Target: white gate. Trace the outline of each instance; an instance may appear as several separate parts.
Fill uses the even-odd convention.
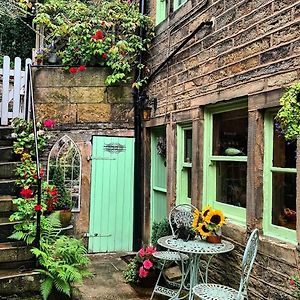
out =
[[[1,119],[0,125],[8,125],[10,119],[17,117],[21,118],[25,117],[26,108],[26,104],[24,100],[26,96],[27,69],[28,64],[32,64],[31,59],[26,59],[25,66],[25,71],[21,71],[21,58],[17,57],[14,60],[14,69],[10,69],[10,59],[8,56],[4,56],[3,63],[3,69],[0,68],[0,121]]]

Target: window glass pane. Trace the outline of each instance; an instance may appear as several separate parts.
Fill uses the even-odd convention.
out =
[[[184,130],[184,161],[188,163],[192,162],[192,130]]]
[[[246,208],[246,185],[247,163],[245,162],[216,162],[216,201],[236,206]]]
[[[272,224],[296,230],[296,173],[281,173],[273,172],[272,177]]]
[[[192,177],[191,179],[192,175],[192,168],[187,168],[187,194],[188,198],[191,198],[191,187]]]
[[[228,112],[218,113],[213,115],[213,155],[230,156],[243,155],[247,155],[247,143],[248,121],[248,115],[247,108]]]
[[[292,168],[296,168],[296,141],[286,141],[280,130],[280,129],[276,123],[274,125],[274,134],[273,155],[273,167]]]

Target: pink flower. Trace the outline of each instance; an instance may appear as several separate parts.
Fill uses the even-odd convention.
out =
[[[144,249],[145,248],[141,248],[138,253],[139,253],[140,257],[144,257],[146,253]]]
[[[153,266],[153,263],[148,259],[143,262],[143,267],[148,270]]]
[[[77,68],[75,67],[70,67],[69,70],[70,73],[73,74],[77,73]]]
[[[50,128],[54,127],[55,123],[55,121],[50,119],[48,119],[44,121],[43,124],[45,127]]]
[[[86,67],[84,65],[80,65],[78,69],[78,71],[82,72],[86,70]]]
[[[154,247],[149,246],[147,247],[146,248],[146,253],[148,254],[152,254],[156,252],[156,248]]]
[[[25,198],[31,198],[33,195],[33,191],[30,189],[25,189],[23,188],[20,193],[21,196]]]
[[[148,276],[149,272],[144,269],[142,265],[139,270],[139,276],[140,278],[144,278]]]
[[[34,210],[37,211],[41,211],[42,209],[42,205],[38,204],[37,203],[34,207]]]
[[[295,285],[295,280],[291,279],[289,281],[290,286],[291,285]]]

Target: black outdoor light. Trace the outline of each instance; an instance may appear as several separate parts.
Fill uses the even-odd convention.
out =
[[[151,117],[151,115],[152,107],[155,111],[157,108],[157,98],[152,98],[154,99],[148,100],[146,101],[143,106],[142,111],[142,120],[145,121],[149,121]]]

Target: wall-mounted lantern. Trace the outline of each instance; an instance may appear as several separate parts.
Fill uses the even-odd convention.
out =
[[[157,108],[157,98],[154,98],[150,100],[146,100],[146,101],[143,106],[142,111],[142,120],[145,121],[149,121],[151,117],[151,115],[152,107],[155,111]]]

